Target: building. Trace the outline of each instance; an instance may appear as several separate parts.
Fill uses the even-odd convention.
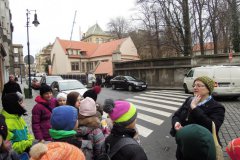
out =
[[[69,75],[76,74],[85,74],[91,72],[100,75],[105,75],[109,74],[112,75],[113,73],[112,63],[115,62],[138,60],[139,58],[136,48],[130,37],[112,41],[99,44],[92,43],[80,41],[75,41],[63,40],[57,37],[54,43],[51,54],[52,74],[57,75],[61,75],[65,74]]]
[[[8,81],[8,77],[10,73],[13,73],[13,64],[12,43],[12,38],[13,26],[11,22],[11,14],[9,6],[9,1],[7,0],[0,0],[0,91],[2,91],[4,83],[7,81]]]
[[[12,45],[13,51],[13,65],[14,73],[17,77],[18,76],[24,77],[25,75],[25,67],[23,59],[23,45],[19,44],[14,44]]]
[[[99,44],[111,41],[115,39],[114,36],[103,31],[100,26],[96,23],[96,24],[89,28],[87,32],[84,34],[83,35],[82,41],[85,42],[90,42],[94,43]]]
[[[38,73],[42,75],[43,74],[48,72],[48,65],[52,64],[51,63],[51,51],[53,46],[54,45],[50,44],[48,45],[41,50],[35,57],[36,69],[36,74],[38,74]]]
[[[214,43],[212,42],[208,42],[204,44],[204,55],[213,55],[214,53]],[[200,44],[195,44],[193,47],[193,55],[201,55],[201,53]],[[223,45],[219,44],[218,49],[218,54],[220,54],[224,53]]]

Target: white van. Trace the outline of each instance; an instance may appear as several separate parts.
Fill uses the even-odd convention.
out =
[[[203,76],[207,76],[214,80],[215,81],[215,85],[213,93],[213,96],[229,96],[234,97],[236,98],[240,96],[240,66],[203,66],[205,67],[200,67],[192,68],[185,76],[183,86],[186,93],[193,92],[193,87],[192,87],[194,80],[198,77]]]

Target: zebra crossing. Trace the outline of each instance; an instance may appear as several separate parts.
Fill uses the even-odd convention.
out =
[[[186,98],[190,96],[190,94],[185,94],[183,91],[165,90],[156,91],[152,90],[153,91],[147,91],[132,98],[127,98],[126,100],[133,103],[136,107],[138,110],[138,119],[147,123],[143,123],[145,124],[150,124],[159,126],[164,123],[164,121],[168,118],[170,118],[173,113],[180,107],[185,100]],[[143,137],[147,138],[154,130],[150,128],[151,126],[152,125],[147,125],[145,126],[141,124],[141,126],[139,123],[136,125],[140,135]]]

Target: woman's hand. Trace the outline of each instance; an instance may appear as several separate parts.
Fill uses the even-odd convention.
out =
[[[174,126],[175,130],[177,131],[181,129],[182,127],[180,123],[178,122],[176,122]]]
[[[190,106],[191,106],[191,109],[195,109],[198,104],[200,101],[202,97],[200,95],[196,95],[193,99]]]

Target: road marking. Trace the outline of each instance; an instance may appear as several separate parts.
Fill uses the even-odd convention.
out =
[[[156,102],[160,102],[170,104],[177,105],[181,106],[183,104],[179,102],[174,102],[172,101],[159,99],[153,98],[144,97],[140,96],[134,96],[134,98],[140,99],[153,101]]]
[[[149,112],[160,115],[167,117],[169,117],[173,114],[168,112],[167,112],[155,109],[145,107],[137,105],[135,105],[138,110],[141,110]]]
[[[151,123],[155,124],[156,125],[161,125],[163,122],[163,120],[156,118],[155,118],[151,116],[146,115],[141,113],[138,113],[137,118],[148,122]]]
[[[189,97],[189,96],[173,95],[171,95],[164,93],[159,93],[149,92],[145,92],[145,93],[153,95],[161,95],[171,97],[184,98],[185,99]]]
[[[171,94],[178,95],[191,96],[191,94],[180,93],[168,91],[162,91],[164,92],[160,91],[152,91],[150,92],[159,93],[166,93]]]
[[[131,101],[132,102],[144,104],[149,105],[160,108],[162,108],[175,111],[179,108],[175,107],[172,107],[170,106],[157,103],[154,103],[143,101],[130,98],[126,99],[126,101]]]
[[[136,124],[137,129],[139,133],[139,135],[140,135],[146,138],[147,137],[154,131],[150,129],[149,129],[138,124]]]
[[[172,97],[160,96],[153,95],[145,94],[141,94],[139,95],[148,97],[157,98],[162,98],[171,100],[175,100],[183,102],[186,100],[184,99],[176,98]]]
[[[186,94],[185,93],[184,91],[172,90],[161,90],[159,91],[168,92],[173,92]]]

